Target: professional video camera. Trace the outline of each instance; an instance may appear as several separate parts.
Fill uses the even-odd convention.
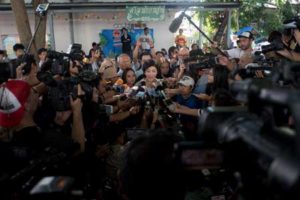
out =
[[[274,68],[270,66],[266,63],[259,65],[255,63],[248,64],[245,68],[239,69],[236,70],[236,74],[239,74],[242,79],[252,78],[256,78],[256,72],[262,72],[262,73],[264,77],[268,77],[268,76],[272,75],[272,70],[273,72]]]
[[[70,110],[70,95],[71,95],[73,99],[80,98],[85,102],[90,102],[92,99],[93,92],[93,88],[98,86],[99,78],[96,74],[90,71],[89,71],[83,70],[85,71],[80,72],[78,76],[76,77],[72,77],[69,79],[58,81],[55,82],[55,85],[51,85],[49,89],[48,96],[50,103],[56,111],[61,111]],[[84,92],[84,95],[80,96],[77,95],[78,91],[77,85],[80,84],[81,87]]]
[[[198,58],[197,62],[196,62],[189,64],[190,69],[193,71],[208,69],[210,69],[214,67],[214,66],[219,64],[219,58],[211,54],[206,54],[203,56]]]
[[[272,41],[269,45],[265,45],[261,47],[262,53],[265,53],[263,54],[273,51],[279,51],[284,49],[285,47],[285,46],[281,39],[280,40],[276,40]]]
[[[65,59],[63,58],[67,58],[73,61],[77,60],[78,61],[82,61],[83,59],[82,49],[82,45],[80,44],[71,44],[68,49],[67,53],[60,52],[49,50],[48,49],[47,56],[50,59],[55,59],[61,61],[60,64]]]
[[[265,80],[250,79],[243,81],[236,81],[231,86],[231,90],[236,94],[238,99],[245,100],[247,107],[210,107],[203,112],[199,120],[199,134],[208,149],[216,146],[222,151],[224,160],[222,165],[228,173],[239,174],[241,184],[239,192],[243,199],[288,199],[295,195],[299,196],[300,165],[299,164],[299,142],[297,133],[300,131],[298,110],[297,107],[300,97],[300,92],[296,90],[290,90],[278,88],[273,88],[271,80]],[[288,122],[291,115],[294,120],[293,126]]]
[[[77,161],[78,157],[75,158],[74,155],[79,148],[78,144],[70,142],[65,143],[64,150],[52,147],[46,147],[40,152],[25,167],[6,179],[1,179],[0,186],[1,184],[1,199],[13,199],[17,195],[19,200],[20,199],[85,199],[84,197],[88,192],[84,184],[90,184],[83,173],[78,173],[82,170],[78,165]],[[80,178],[81,184],[79,181]]]
[[[83,69],[85,69],[85,66],[83,62],[83,54],[81,48],[81,44],[71,44],[69,48],[68,53],[54,51],[52,50],[48,50],[47,53],[47,61],[42,65],[40,73],[49,72],[53,75],[64,75],[68,73],[69,66],[69,62],[72,61],[72,62],[77,61],[83,66]],[[46,75],[41,75],[44,76]]]
[[[47,57],[48,58],[46,62],[42,65],[41,69],[37,74],[37,78],[42,82],[49,86],[51,85],[55,85],[52,77],[55,75],[65,76],[68,72],[70,64],[69,62],[72,61],[78,61],[83,65],[83,69],[80,68],[79,70],[83,70],[85,68],[83,63],[82,62],[83,57],[81,48],[81,44],[74,44],[69,46],[70,50],[68,51],[71,53],[55,52],[57,51],[48,50]]]
[[[270,44],[262,46],[261,47],[261,51],[264,55],[265,54],[272,51],[279,51],[284,49],[287,48],[285,44],[283,43],[281,34],[273,34],[273,35],[271,34],[268,39],[268,41]]]

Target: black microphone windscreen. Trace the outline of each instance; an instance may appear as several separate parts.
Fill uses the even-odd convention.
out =
[[[181,15],[173,20],[169,27],[169,31],[173,33],[175,33],[179,28],[182,22],[184,15],[184,13],[181,14]]]

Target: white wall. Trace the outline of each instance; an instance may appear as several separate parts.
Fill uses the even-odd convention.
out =
[[[4,49],[4,44],[2,44],[2,40],[7,36],[12,36],[17,38],[17,40],[19,40],[19,36],[17,30],[17,28],[14,15],[13,16],[12,12],[0,12],[0,49]],[[34,28],[34,17],[32,14],[28,14],[32,32],[33,34]],[[12,50],[12,44],[8,50],[8,54],[13,57],[14,57],[14,54]]]
[[[110,29],[114,28],[114,24],[128,23],[124,11],[120,11],[110,12],[101,10],[97,13],[74,13],[74,23],[74,37],[75,43],[81,43],[83,46],[83,50],[88,51],[91,46],[92,41],[99,42],[99,32],[104,29]],[[166,11],[166,17],[164,21],[158,22],[146,22],[147,26],[154,29],[154,33],[155,49],[168,48],[174,43],[174,35],[169,32],[168,28],[174,16],[174,12],[170,13]],[[54,17],[54,30],[56,50],[59,51],[66,51],[68,47],[71,42],[70,37],[70,28],[69,15],[66,13],[56,13]],[[11,13],[5,12],[0,13],[0,35],[18,35],[17,31],[14,15],[10,12]],[[32,33],[34,23],[33,19],[33,15],[30,15],[30,23],[32,27]],[[0,48],[3,48],[1,40],[0,42]],[[49,33],[49,27],[47,27],[47,33]]]
[[[83,44],[83,49],[87,50],[91,47],[91,43],[95,41],[98,42],[99,40],[99,32],[104,29],[112,29],[114,28],[113,24],[118,24],[129,23],[126,18],[125,12],[120,11],[114,13],[104,12],[100,13],[101,18],[110,19],[117,15],[117,19],[108,21],[104,20],[98,20],[96,17],[88,19],[78,20],[75,19],[82,17],[85,14],[77,13],[74,14],[74,38],[76,42]],[[156,49],[169,48],[174,42],[174,38],[173,34],[169,32],[168,28],[172,20],[174,15],[169,14],[173,16],[169,17],[167,15],[165,20],[160,22],[147,22],[146,24],[149,28],[153,28],[154,32],[154,36],[155,44]],[[93,13],[89,15],[97,15],[97,13]]]
[[[70,31],[69,20],[68,21],[69,15],[67,14],[58,14],[60,15],[55,15],[53,18],[54,33],[55,41],[55,50],[59,51],[63,51],[66,52],[70,43],[71,43],[70,35]],[[49,26],[47,29],[47,33],[49,33]]]

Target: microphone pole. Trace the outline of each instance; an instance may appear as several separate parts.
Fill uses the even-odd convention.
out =
[[[185,14],[185,10],[183,14],[186,18],[187,18],[190,23],[203,35],[211,44],[215,44],[214,43],[201,29],[192,21],[191,17]],[[220,54],[226,57],[229,57],[218,47],[216,47],[216,48]]]

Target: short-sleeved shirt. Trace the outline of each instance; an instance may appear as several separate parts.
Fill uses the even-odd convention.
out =
[[[181,47],[186,46],[187,40],[186,42],[186,37],[183,35],[177,35],[175,39],[176,46],[177,45]]]
[[[198,98],[193,95],[191,95],[187,98],[185,98],[181,95],[177,95],[175,100],[178,104],[188,107],[192,109],[200,109],[202,105],[201,101],[199,100],[198,99]]]
[[[233,48],[235,49],[231,49],[226,51],[228,54],[230,59],[234,59],[235,58],[240,59],[245,53],[245,51],[239,48]]]
[[[185,106],[192,109],[199,109],[203,107],[202,105],[202,101],[201,101],[196,97],[193,95],[192,95],[187,98],[185,98],[181,95],[177,95],[175,98],[175,102],[176,102],[181,105]],[[180,119],[182,122],[191,121],[197,121],[197,117],[190,116],[186,115],[180,115]]]
[[[183,125],[183,129],[186,133],[187,138],[193,139],[192,138],[196,136],[194,134],[197,128],[198,118],[198,117],[180,114],[178,116],[182,125]],[[183,96],[182,95],[178,95],[176,96],[175,97],[175,101],[179,104],[187,107],[193,109],[199,109],[203,107],[202,105],[202,101],[198,100],[194,95],[192,95],[187,98],[183,98]],[[190,135],[191,134],[193,135]]]
[[[142,49],[145,50],[150,50],[150,46],[148,42],[146,41],[148,38],[149,41],[153,41],[153,40],[150,34],[146,35],[144,34],[142,34],[139,39],[141,39],[142,45]]]

